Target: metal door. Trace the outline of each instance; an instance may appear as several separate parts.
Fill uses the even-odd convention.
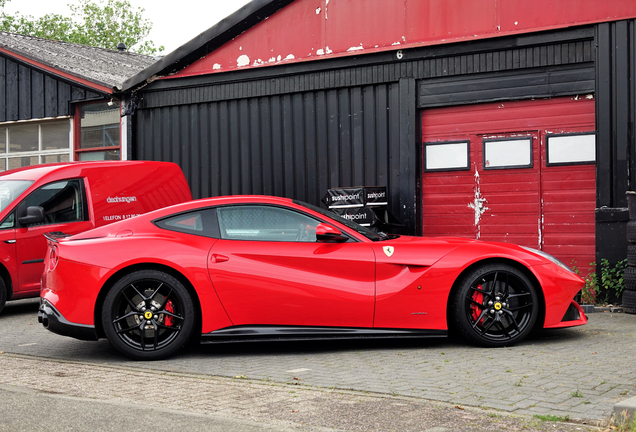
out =
[[[571,264],[574,260],[581,268],[594,261],[595,241],[594,211],[595,207],[595,143],[594,102],[593,97],[566,97],[543,100],[505,102],[424,110],[422,116],[423,158],[423,232],[425,236],[448,235],[520,244],[544,250]]]

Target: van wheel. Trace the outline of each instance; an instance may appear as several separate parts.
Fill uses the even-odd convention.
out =
[[[7,290],[3,278],[0,277],[0,311],[1,313],[6,303],[7,297]]]
[[[153,270],[139,270],[125,276],[116,282],[106,295],[102,310],[102,324],[109,342],[122,353],[136,360],[156,360],[165,358],[175,353],[187,343],[192,333],[195,321],[195,311],[192,299],[186,288],[178,279],[164,272]]]

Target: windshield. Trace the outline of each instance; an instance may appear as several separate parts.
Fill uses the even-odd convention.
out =
[[[300,201],[294,200],[294,203],[308,208],[319,213],[324,216],[344,225],[369,239],[373,241],[381,241],[390,238],[387,234],[381,232],[377,232],[351,221],[345,219],[332,212],[310,204]]]
[[[33,181],[21,180],[0,180],[0,212],[7,208],[10,204],[16,200],[26,189],[34,183]]]

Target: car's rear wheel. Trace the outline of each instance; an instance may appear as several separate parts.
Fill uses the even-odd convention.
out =
[[[176,352],[186,344],[192,333],[195,320],[195,311],[192,299],[186,288],[178,279],[164,272],[153,270],[139,270],[122,277],[111,288],[105,298],[102,310],[102,324],[107,337],[111,344],[125,355],[140,360],[156,360],[168,357]]]
[[[520,341],[530,332],[536,321],[539,311],[539,300],[534,285],[524,273],[507,264],[486,264],[472,270],[463,277],[451,298],[451,316],[455,321],[451,323],[462,336],[475,344],[487,347],[508,346]]]

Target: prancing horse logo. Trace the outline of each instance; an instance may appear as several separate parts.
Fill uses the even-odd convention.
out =
[[[390,257],[393,255],[394,251],[394,247],[392,246],[384,246],[383,249],[384,253],[388,256],[386,257]]]

